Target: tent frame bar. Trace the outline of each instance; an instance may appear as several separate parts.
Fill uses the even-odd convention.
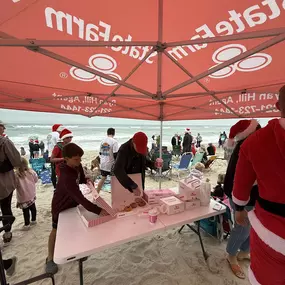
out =
[[[129,74],[121,81],[125,83],[137,70],[148,58],[154,51],[156,49],[152,48],[144,57],[141,61],[137,62],[139,63],[129,72]],[[106,100],[113,96],[115,96],[115,92],[122,86],[120,85],[119,85],[114,88],[114,89],[102,103],[97,106],[92,114],[90,114],[90,116],[91,118],[98,108],[99,109],[106,101]],[[146,94],[145,96],[147,96]]]
[[[238,117],[240,116],[231,108],[216,96],[214,92],[212,92],[203,84],[198,80],[195,82],[210,95],[217,100],[223,105],[226,106],[224,107],[230,111],[230,112]],[[166,56],[176,65],[185,73],[191,78],[191,79],[195,77],[181,64],[172,57],[171,57],[169,53],[165,52],[164,51],[165,56]]]
[[[109,47],[132,46],[155,46],[159,43],[156,41],[135,41],[129,42],[107,41],[94,41],[72,40],[48,40],[26,39],[8,39],[4,36],[1,40],[2,35],[6,33],[0,31],[0,46],[13,47]],[[193,40],[188,40],[173,42],[163,43],[167,47],[175,47],[179,46],[200,44],[224,42],[240,40],[247,40],[257,38],[271,37],[280,35],[285,33],[285,27],[281,28],[271,29],[266,30],[242,33],[224,36],[219,36],[206,38],[202,38]]]
[[[222,69],[248,57],[249,56],[264,50],[285,40],[285,33],[282,34],[262,43],[255,47],[249,50],[244,52],[239,55],[216,66],[197,75],[191,79],[183,82],[163,92],[164,97],[165,96],[180,89],[208,76],[209,75],[214,73]]]

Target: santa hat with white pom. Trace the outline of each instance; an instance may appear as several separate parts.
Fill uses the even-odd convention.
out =
[[[241,120],[231,127],[229,135],[229,138],[227,142],[227,146],[229,147],[233,147],[235,142],[235,141],[239,141],[243,140],[249,136],[251,134],[256,131],[257,127],[259,124],[257,120],[253,119],[251,120]]]

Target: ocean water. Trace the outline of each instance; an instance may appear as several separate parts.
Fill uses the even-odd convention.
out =
[[[115,137],[121,145],[132,137],[134,133],[141,131],[145,132],[149,138],[149,146],[151,146],[151,135],[160,135],[160,124],[158,123],[148,124],[143,122],[133,125],[126,125],[120,124],[116,125],[100,124],[100,126],[86,125],[65,125],[65,127],[72,131],[74,136],[73,142],[77,143],[79,145],[85,150],[98,150],[102,139],[106,136],[106,132],[109,127],[112,127],[116,129],[116,133]],[[163,128],[163,145],[170,146],[172,136],[176,133],[183,135],[186,127],[190,127],[192,135],[196,137],[199,132],[202,136],[204,144],[211,143],[217,143],[220,132],[225,131],[228,133],[231,125],[230,123],[220,125],[218,120],[217,125],[213,124],[197,124],[197,122],[190,125],[181,123],[175,124],[164,123]],[[47,136],[51,131],[51,125],[31,124],[8,124],[6,127],[6,133],[16,146],[19,149],[22,145],[27,151],[28,145],[29,137],[38,137],[40,141],[43,140],[45,144]]]

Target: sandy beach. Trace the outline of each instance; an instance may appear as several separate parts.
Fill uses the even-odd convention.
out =
[[[235,277],[230,270],[225,257],[226,240],[221,243],[203,232],[204,243],[207,251],[211,255],[209,261],[212,272],[207,268],[202,255],[198,238],[195,234],[185,229],[180,235],[175,228],[163,234],[149,237],[106,250],[90,257],[84,264],[84,279],[86,285],[94,284],[99,285],[186,285],[207,284],[227,285],[249,284],[248,280],[242,281]],[[20,231],[23,224],[22,211],[15,208],[16,200],[14,196],[13,201],[13,210],[16,220],[13,226],[13,239],[10,245],[3,248],[3,255],[5,259],[14,255],[18,256],[18,261],[15,274],[7,280],[13,283],[44,273],[48,237],[51,229],[51,218],[50,207],[53,191],[52,186],[43,186],[40,181],[37,185],[37,199],[36,204],[38,212],[37,218],[38,224],[26,232]],[[78,265],[77,261],[59,266],[59,271],[55,276],[56,284],[65,284],[72,285],[79,284]],[[218,173],[225,173],[227,163],[223,160],[217,160],[210,170],[204,171],[204,177],[208,177],[215,186]],[[83,165],[88,164],[96,156],[96,152],[87,151],[83,159]],[[158,188],[158,182],[147,176],[145,188],[152,189]],[[178,186],[176,181],[163,180],[162,188],[168,188]],[[102,192],[102,196],[106,199],[110,199],[110,193]],[[48,279],[34,284],[51,284]],[[246,273],[249,263],[244,262],[243,267]]]

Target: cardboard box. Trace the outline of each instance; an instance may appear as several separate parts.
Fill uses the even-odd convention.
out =
[[[189,200],[189,201],[194,200],[199,200],[200,196],[200,192],[201,180],[198,179],[194,177],[190,177],[179,181],[179,197],[183,199],[184,201]]]
[[[185,207],[184,202],[173,196],[171,196],[169,197],[160,199],[165,208],[165,213],[169,215],[176,214],[184,211]]]
[[[162,189],[164,190],[145,190],[144,192],[144,196],[143,196],[146,202],[150,205],[157,205],[161,204],[161,198],[166,198],[171,196],[175,196],[176,195],[172,190],[166,189]]]
[[[90,212],[87,210],[81,205],[77,206],[77,211],[81,218],[84,224],[88,227],[93,227],[100,224],[107,222],[115,218],[116,218],[117,211],[113,210],[111,206],[101,197],[100,197],[98,193],[93,186],[93,185],[90,184],[87,186],[91,188],[93,198],[93,202],[98,206],[105,210],[108,214],[103,216]]]
[[[124,208],[135,202],[135,198],[136,198],[133,193],[132,193],[127,189],[123,187],[115,176],[111,176],[111,192],[112,208],[118,211],[122,211]],[[141,174],[129,174],[128,176],[137,184],[140,189],[142,189],[142,181]]]
[[[185,210],[190,210],[201,206],[200,204],[200,200],[194,200],[190,201],[184,201],[185,205]]]

